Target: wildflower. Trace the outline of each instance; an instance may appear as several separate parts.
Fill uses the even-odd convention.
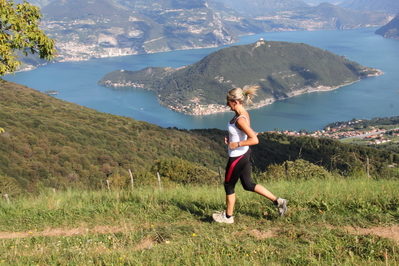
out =
[[[193,233],[192,236],[197,236],[196,233]]]

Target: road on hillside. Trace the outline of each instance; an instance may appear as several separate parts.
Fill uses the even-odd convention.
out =
[[[364,138],[368,136],[376,135],[384,133],[388,131],[397,130],[399,130],[399,128],[393,128],[395,129],[383,130],[376,132],[371,132],[359,135],[348,137],[343,139],[359,138],[360,139]]]

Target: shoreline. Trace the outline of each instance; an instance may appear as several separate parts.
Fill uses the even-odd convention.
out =
[[[287,97],[275,98],[267,98],[260,101],[252,104],[251,106],[247,106],[247,110],[251,110],[258,109],[271,104],[277,101],[284,100],[297,96],[304,94],[316,92],[323,92],[332,91],[342,87],[347,86],[362,80],[360,77],[357,81],[350,82],[339,86],[333,87],[325,86],[311,87],[309,86],[299,90],[293,92],[287,93]],[[188,115],[199,116],[204,116],[221,113],[232,111],[227,106],[223,105],[212,104],[208,105],[196,105],[191,108],[181,108],[169,105],[161,104],[170,110]],[[374,69],[377,73],[373,75],[368,75],[367,77],[379,76],[384,74],[380,69]]]

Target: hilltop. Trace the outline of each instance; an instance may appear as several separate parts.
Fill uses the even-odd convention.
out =
[[[310,92],[331,90],[357,81],[365,77],[382,74],[379,70],[364,66],[332,53],[306,44],[259,40],[253,44],[234,46],[222,49],[212,53],[194,64],[178,69],[155,67],[150,67],[137,71],[118,70],[108,73],[99,81],[100,85],[109,86],[142,87],[156,92],[162,105],[179,112],[197,115],[227,111],[228,109],[225,105],[225,95],[232,87],[241,87],[248,84],[259,84],[261,88],[254,102],[254,108],[297,95]]]

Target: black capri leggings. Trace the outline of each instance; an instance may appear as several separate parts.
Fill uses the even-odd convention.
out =
[[[229,159],[226,168],[225,181],[224,185],[226,193],[226,195],[230,195],[235,193],[234,189],[239,178],[241,181],[241,183],[244,189],[248,191],[254,191],[256,184],[251,181],[251,165],[250,161],[252,152],[250,148],[244,155],[237,157],[229,157]]]

